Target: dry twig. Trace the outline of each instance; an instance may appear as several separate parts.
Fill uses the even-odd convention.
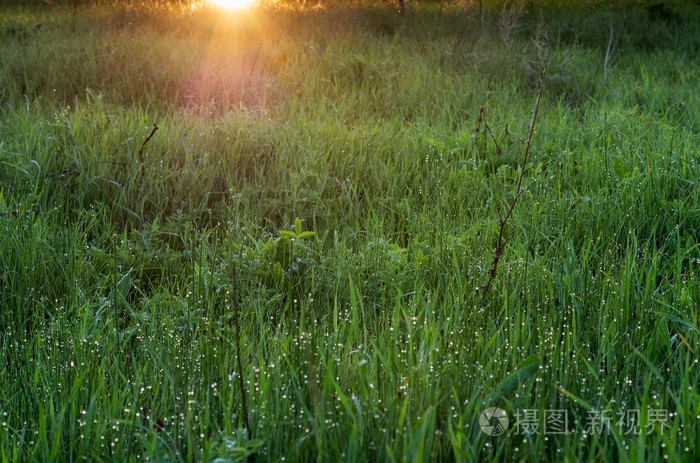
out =
[[[159,128],[159,126],[158,125],[154,123],[152,131],[149,134],[144,141],[141,146],[138,154],[138,158],[140,169],[142,169],[143,161],[143,152],[147,143],[151,140],[155,133]]]
[[[487,121],[486,116],[486,112],[484,106],[481,106],[480,109],[479,116],[475,130],[476,133],[479,133],[482,121],[484,125],[484,149],[486,153],[487,147],[487,133],[491,135],[495,145],[497,154],[501,154],[502,151]]]
[[[604,84],[607,79],[607,74],[608,66],[612,51],[614,29],[613,28],[613,8],[611,3],[610,8],[610,35],[609,40],[607,46],[606,53],[604,61]]]
[[[505,239],[504,234],[506,225],[513,212],[515,206],[522,193],[522,181],[524,174],[528,157],[531,141],[533,134],[542,93],[546,76],[546,68],[542,72],[542,77],[536,101],[528,138],[526,142],[525,152],[514,198],[505,216],[500,220],[499,227],[499,234],[498,241],[491,267],[489,271],[489,277],[486,284],[480,288],[483,290],[483,297],[485,297],[491,285],[496,273],[498,265],[502,256],[508,241]]]

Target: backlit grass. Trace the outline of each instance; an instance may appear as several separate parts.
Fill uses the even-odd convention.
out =
[[[599,3],[412,3],[402,16],[388,3],[324,3],[321,7],[281,4],[228,12],[176,2],[125,5],[58,2],[0,7],[0,424],[0,460],[114,460],[237,461],[254,454],[255,461],[697,461],[700,432],[700,283],[699,93],[700,8],[694,3],[618,3],[613,10]],[[541,73],[548,70],[521,195],[505,228],[507,245],[488,294],[478,290],[488,279],[501,221],[514,197]],[[252,433],[245,430],[237,369],[232,263],[238,269],[237,294],[241,315],[241,355]],[[498,405],[511,420],[503,435],[491,437],[479,430],[479,413]],[[545,410],[566,411],[566,433],[544,434]],[[525,410],[535,411],[538,433],[523,433]],[[492,134],[475,129],[483,105]],[[613,46],[604,81],[604,60],[613,22]]]

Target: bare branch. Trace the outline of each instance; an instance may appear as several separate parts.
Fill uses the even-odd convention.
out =
[[[607,74],[608,66],[612,51],[614,29],[613,28],[613,17],[612,13],[613,11],[613,7],[611,3],[610,8],[610,35],[608,43],[605,57],[604,62],[604,84],[607,79]]]
[[[514,198],[504,218],[500,221],[498,243],[494,253],[494,257],[491,267],[488,272],[489,276],[486,284],[481,288],[483,291],[482,298],[486,296],[494,278],[497,270],[498,265],[505,249],[507,242],[504,237],[505,228],[512,214],[516,204],[522,193],[522,182],[528,158],[531,141],[533,134],[545,80],[547,71],[545,67],[542,74],[542,77],[535,105],[528,138],[526,144],[521,171],[520,173]]]
[[[139,151],[138,156],[139,165],[141,166],[143,163],[143,152],[147,144],[151,139],[159,128],[159,126],[158,125],[154,123],[152,131],[150,133],[146,138],[142,144]]]

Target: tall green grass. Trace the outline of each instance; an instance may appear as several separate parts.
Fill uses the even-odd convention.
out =
[[[171,460],[255,461],[451,461],[696,461],[700,411],[699,329],[700,201],[698,171],[700,9],[692,3],[624,3],[611,10],[598,4],[412,4],[403,16],[387,4],[341,3],[317,8],[283,5],[235,13],[152,2],[147,5],[6,6],[0,12],[0,384],[0,460]],[[488,295],[477,291],[487,280],[502,218],[514,196],[542,67],[548,74],[520,199],[505,229],[509,242]],[[514,425],[516,412],[566,409],[569,429],[566,435],[520,434]],[[237,262],[243,368],[252,433],[245,432],[239,391],[231,263]],[[490,406],[504,407],[512,421],[504,436],[490,437],[479,430],[479,414]],[[617,427],[618,413],[641,410],[638,436]],[[589,433],[590,418],[602,410],[614,417],[605,433]],[[476,125],[482,105],[502,154]],[[603,68],[611,18],[614,44],[605,82]],[[662,426],[649,413],[668,411]]]

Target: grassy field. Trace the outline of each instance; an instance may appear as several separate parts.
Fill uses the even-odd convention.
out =
[[[0,3],[0,461],[138,460],[199,461],[698,461],[700,436],[700,5],[696,2],[645,3],[533,2],[411,3],[403,15],[391,4],[329,3],[321,7],[285,5],[235,12],[173,4],[91,5],[86,1],[76,8],[56,2]],[[525,151],[544,67],[547,72],[527,160]],[[504,429],[480,428],[500,421],[488,408],[502,408],[510,419]]]

